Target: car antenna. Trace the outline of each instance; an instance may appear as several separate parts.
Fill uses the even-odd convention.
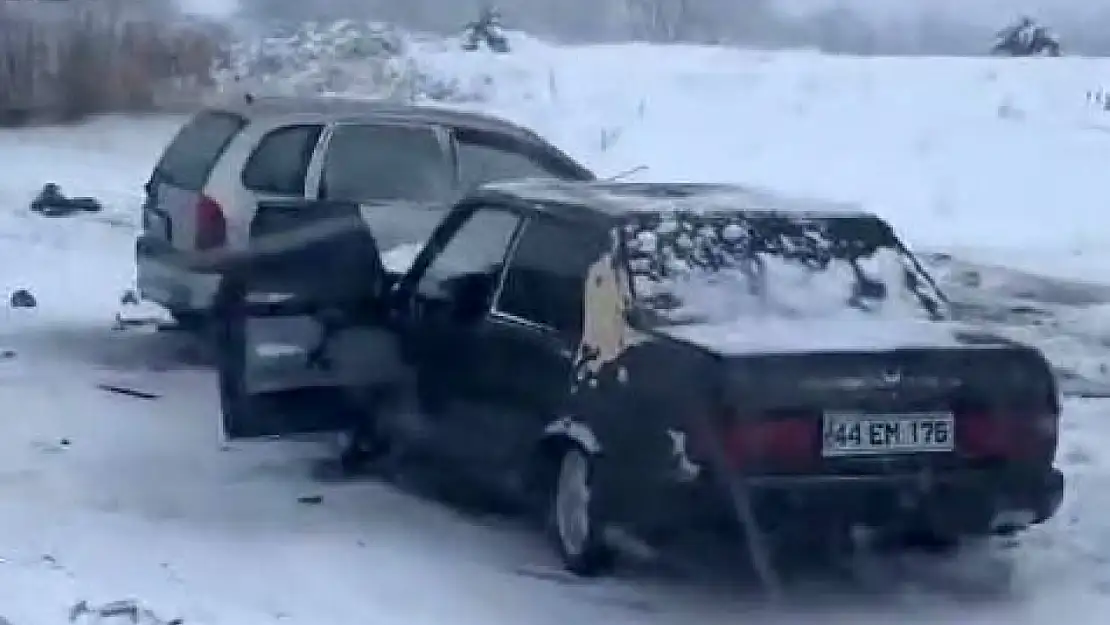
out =
[[[612,176],[602,179],[603,182],[617,182],[632,175],[646,171],[650,168],[645,165],[638,165],[638,166],[622,171]]]

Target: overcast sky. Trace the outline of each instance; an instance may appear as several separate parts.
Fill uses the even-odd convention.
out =
[[[687,0],[711,12],[727,10],[710,30],[725,39],[754,45],[817,47],[828,51],[867,54],[977,54],[987,51],[992,33],[1024,13],[1036,18],[1062,36],[1067,53],[1110,56],[1110,0]],[[491,3],[505,10],[508,22],[541,36],[573,41],[596,41],[648,36],[639,31],[629,15],[603,9],[620,7],[631,0],[176,0],[188,11],[221,18],[233,14],[241,2],[249,16],[295,19],[371,18],[398,22],[402,27],[446,33],[471,19],[481,4]],[[803,18],[776,23],[757,19],[746,23],[743,10],[745,2],[771,2],[779,11]],[[846,19],[831,19],[827,13],[812,21],[804,18],[809,14],[817,14],[837,6],[850,10]]]
[[[226,17],[235,11],[237,4],[235,0],[177,0],[184,11],[216,17]]]
[[[952,16],[959,16],[971,22],[993,24],[1010,18],[1017,13],[1028,13],[1048,21],[1060,19],[1073,20],[1110,11],[1110,0],[779,0],[780,5],[794,12],[814,11],[838,4],[857,9],[877,17],[907,17],[933,12],[943,13]]]
[[[959,15],[971,21],[994,24],[1022,11],[1042,16],[1045,20],[1066,18],[1081,19],[1085,16],[1110,11],[1110,0],[777,0],[783,7],[795,12],[803,13],[822,9],[837,4],[863,10],[868,14],[880,18],[888,16],[905,17],[931,12],[941,12],[954,16]],[[213,15],[225,15],[234,11],[237,0],[178,0],[190,11]]]

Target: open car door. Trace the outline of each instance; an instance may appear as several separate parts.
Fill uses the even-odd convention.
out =
[[[300,435],[349,430],[365,417],[366,398],[398,376],[401,365],[393,333],[386,325],[387,278],[375,239],[361,216],[358,203],[323,200],[284,200],[261,202],[250,226],[250,252],[229,259],[224,268],[224,282],[217,306],[217,345],[223,430],[228,439],[240,439]]]

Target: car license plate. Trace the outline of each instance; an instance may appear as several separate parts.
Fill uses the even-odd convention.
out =
[[[954,450],[954,418],[950,412],[931,412],[930,413],[888,414],[825,413],[823,427],[823,456],[828,457],[934,452],[948,452]]]

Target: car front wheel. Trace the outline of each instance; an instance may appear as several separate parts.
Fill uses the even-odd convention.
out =
[[[558,464],[551,498],[549,519],[550,531],[560,556],[567,570],[579,576],[594,576],[608,572],[614,565],[615,553],[605,540],[603,524],[596,513],[599,507],[593,485],[593,464],[589,455],[581,447],[571,446],[563,454]]]

